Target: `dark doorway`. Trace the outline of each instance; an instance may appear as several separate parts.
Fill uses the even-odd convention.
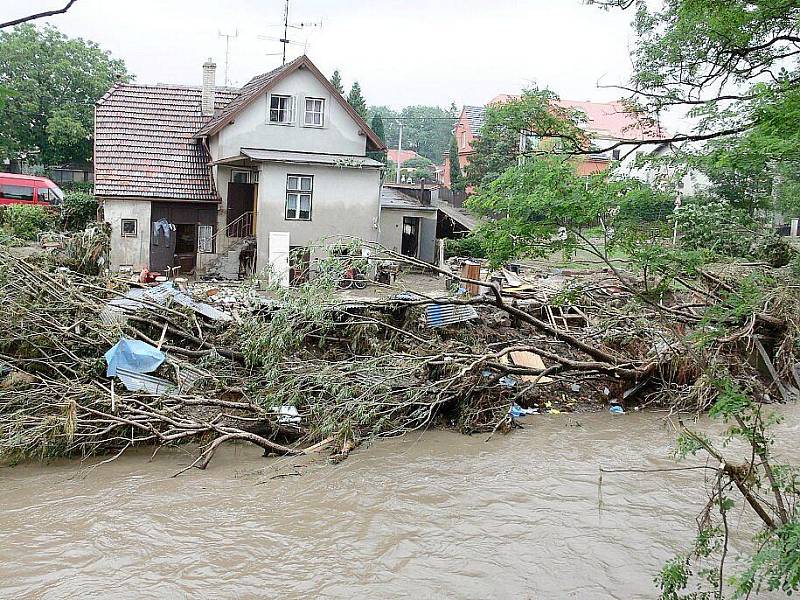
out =
[[[196,265],[197,247],[197,226],[194,224],[176,224],[175,239],[176,237],[174,266],[180,266],[181,270],[180,272],[186,274],[193,273]]]
[[[228,186],[226,226],[230,226],[234,222],[242,217],[243,214],[254,211],[255,188],[255,184],[230,182]],[[252,219],[250,226],[241,231],[241,237],[246,237],[252,235]],[[233,227],[229,233],[236,233],[237,228]],[[235,237],[240,237],[240,235],[235,235]]]
[[[404,256],[417,257],[419,242],[419,217],[403,217],[403,226],[401,246],[401,251]]]
[[[155,221],[151,225],[151,242],[149,267],[151,271],[164,272],[166,268],[173,266],[176,244],[176,235],[172,224],[165,217]]]

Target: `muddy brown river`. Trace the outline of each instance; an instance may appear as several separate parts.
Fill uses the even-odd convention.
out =
[[[438,431],[377,442],[336,466],[322,459],[262,458],[259,450],[244,446],[222,448],[206,472],[192,471],[175,479],[170,476],[191,461],[190,449],[159,453],[150,463],[150,452],[139,451],[95,468],[75,462],[0,468],[0,598],[532,598],[655,598],[653,578],[663,562],[693,538],[693,519],[703,503],[701,471],[648,474],[606,474],[599,489],[598,467],[662,468],[672,466],[673,431],[660,414],[635,413],[617,417],[605,414],[528,417],[525,430],[491,438]],[[781,438],[798,440],[800,410],[789,406]]]

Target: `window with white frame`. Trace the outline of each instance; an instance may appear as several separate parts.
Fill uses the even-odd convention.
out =
[[[285,216],[286,220],[311,220],[311,210],[313,187],[313,176],[301,175],[287,175],[287,186]]]
[[[269,123],[288,124],[293,123],[294,103],[294,97],[286,95],[276,95],[270,95]]]
[[[138,221],[135,219],[121,219],[121,237],[137,237],[138,233]]]
[[[324,123],[324,99],[318,98],[307,98],[305,100],[305,105],[304,124],[307,126],[313,126],[322,127]]]

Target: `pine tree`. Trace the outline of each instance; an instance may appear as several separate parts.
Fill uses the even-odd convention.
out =
[[[465,187],[464,177],[460,167],[458,149],[456,138],[452,137],[449,151],[450,169],[450,179],[451,189],[455,191],[463,191]]]
[[[355,81],[352,86],[348,95],[347,100],[351,106],[362,118],[366,119],[367,115],[367,106],[366,101],[362,95],[359,83]]]
[[[386,140],[385,135],[385,130],[382,117],[380,113],[376,113],[371,120],[371,128],[376,135],[385,143]],[[378,152],[370,153],[372,158],[386,164],[387,154],[384,150],[384,152]]]
[[[339,94],[344,95],[344,90],[340,73],[337,68],[333,73],[332,78],[331,76],[330,82]]]

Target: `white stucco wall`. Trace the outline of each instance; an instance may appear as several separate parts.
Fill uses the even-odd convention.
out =
[[[146,200],[136,200],[104,198],[104,220],[111,225],[111,248],[110,259],[112,271],[116,271],[122,266],[131,266],[136,272],[149,265],[150,228],[151,216],[151,202]],[[122,219],[137,219],[137,237],[121,237],[121,225]]]
[[[277,163],[263,163],[261,169],[258,189],[257,230],[257,268],[262,269],[269,264],[269,233],[273,231],[290,233],[290,246],[303,246],[317,243],[323,238],[340,235],[354,236],[369,241],[378,241],[380,174],[377,169],[346,169],[335,167],[292,165]],[[287,174],[314,176],[311,215],[311,221],[285,220],[285,211]]]
[[[221,130],[211,141],[210,150],[214,159],[236,156],[242,147],[363,156],[366,152],[366,137],[352,118],[320,81],[306,69],[298,69],[277,84],[265,94],[256,99],[236,116],[234,122]],[[290,95],[295,98],[294,122],[290,124],[269,124],[268,119],[268,98],[270,94]],[[324,98],[324,127],[303,126],[305,97]]]
[[[404,217],[420,217],[424,219],[431,219],[435,224],[437,211],[429,211],[408,209],[390,208],[381,208],[380,231],[379,242],[385,247],[390,250],[400,253],[402,249],[402,229]],[[435,245],[435,240],[424,240],[420,230],[420,244],[426,243]],[[434,251],[429,248],[429,252]]]

